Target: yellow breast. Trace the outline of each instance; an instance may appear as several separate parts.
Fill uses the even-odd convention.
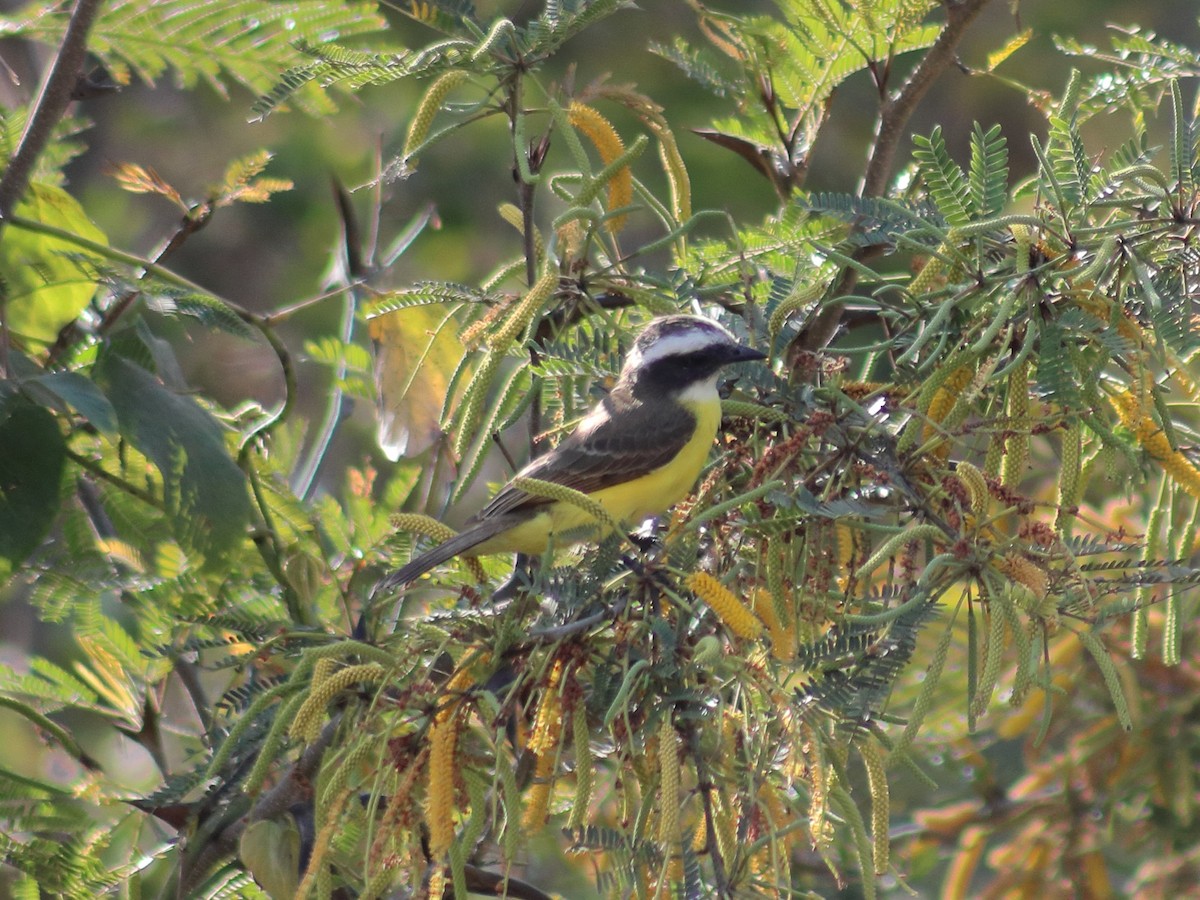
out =
[[[707,460],[721,417],[720,403],[714,393],[712,400],[683,401],[696,418],[696,426],[692,437],[670,462],[638,478],[599,491],[589,496],[606,508],[615,520],[626,525],[635,526],[647,517],[664,512],[687,495],[694,485]],[[473,552],[481,554],[507,552],[542,554],[552,545],[559,546],[596,536],[594,530],[589,536],[585,527],[596,524],[596,520],[578,507],[560,501],[548,505],[542,513],[514,528],[483,543]]]

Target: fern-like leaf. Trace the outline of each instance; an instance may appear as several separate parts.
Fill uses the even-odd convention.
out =
[[[231,84],[241,84],[258,94],[272,84],[280,73],[296,63],[296,41],[325,42],[337,37],[343,39],[382,30],[387,25],[373,3],[361,2],[330,4],[314,0],[294,0],[282,3],[248,0],[218,3],[198,3],[193,0],[161,0],[151,3],[118,0],[104,4],[91,32],[88,49],[99,57],[117,81],[126,82],[135,76],[151,85],[170,72],[181,87],[190,88],[202,80],[225,97]],[[57,44],[66,25],[66,16],[40,16],[10,24],[11,33],[24,34]],[[302,106],[313,111],[330,111],[332,103],[316,86],[301,97]]]
[[[976,121],[971,138],[970,186],[970,208],[975,218],[986,219],[999,215],[1003,210],[1008,194],[1008,165],[1007,142],[998,125],[993,125],[986,133]]]
[[[928,138],[918,135],[914,136],[913,141],[916,147],[913,154],[922,176],[939,211],[951,226],[967,225],[972,220],[966,204],[969,195],[967,180],[961,168],[951,159],[943,138],[940,125],[931,132]]]

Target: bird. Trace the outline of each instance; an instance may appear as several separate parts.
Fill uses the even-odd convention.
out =
[[[637,523],[668,510],[692,489],[705,464],[720,423],[721,406],[716,384],[720,370],[729,364],[767,359],[766,354],[738,342],[724,326],[710,319],[691,315],[670,315],[652,319],[640,333],[625,358],[616,385],[555,448],[526,465],[514,478],[537,479],[575,489],[601,505],[617,523]],[[552,547],[580,541],[599,529],[601,524],[579,505],[526,493],[509,482],[454,536],[417,557],[379,582],[375,595],[406,585],[445,561],[462,554],[474,556],[496,553],[542,554]]]

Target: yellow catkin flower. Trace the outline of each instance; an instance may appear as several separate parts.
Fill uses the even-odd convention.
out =
[[[595,147],[606,167],[626,151],[623,142],[609,121],[595,109],[573,100],[567,111],[570,124],[586,136]],[[629,206],[633,199],[633,180],[631,168],[627,164],[614,173],[608,185],[608,209],[613,210]],[[627,217],[620,215],[607,219],[606,226],[612,234],[620,231]]]
[[[811,724],[802,721],[800,725],[803,738],[801,746],[806,772],[805,778],[809,792],[808,820],[810,837],[814,846],[824,853],[833,846],[833,825],[829,818],[829,796],[830,784],[835,772],[826,762],[820,743]]]
[[[1144,409],[1132,391],[1126,391],[1111,398],[1122,423],[1133,432],[1136,440],[1173,480],[1194,497],[1200,498],[1200,470],[1186,457],[1172,446],[1164,431]]]
[[[1029,364],[1027,360],[1014,368],[1009,377],[1007,393],[1007,412],[1009,419],[1008,428],[1010,432],[1005,442],[1002,469],[1002,481],[1005,486],[1015,488],[1023,477],[1028,459],[1031,427],[1029,385]]]
[[[343,690],[357,683],[378,683],[384,680],[387,669],[376,663],[368,663],[344,668],[330,674],[319,681],[315,680],[308,696],[298,711],[289,728],[289,736],[310,743],[318,738],[328,704]]]
[[[738,846],[737,837],[739,816],[737,798],[728,798],[718,790],[714,790],[711,794],[713,822],[718,851],[723,859],[727,871],[731,869],[737,857]]]
[[[974,374],[973,367],[969,365],[962,365],[955,369],[947,378],[945,382],[935,393],[927,412],[927,421],[921,443],[929,442],[937,433],[937,425],[943,422],[953,409],[964,389],[970,382]],[[950,446],[949,441],[944,441],[933,449],[933,455],[943,462],[949,456]]]
[[[455,759],[460,720],[456,705],[448,712],[444,711],[437,714],[429,730],[430,753],[428,771],[428,784],[425,807],[425,818],[430,836],[429,844],[431,859],[442,860],[449,849],[455,835],[454,818],[455,805],[454,790]]]
[[[546,820],[556,760],[556,751],[562,734],[562,709],[561,696],[558,689],[563,672],[563,663],[561,659],[554,662],[536,714],[527,750],[535,755],[534,782],[529,791],[521,825],[527,834],[541,829]]]
[[[1068,535],[1075,518],[1074,508],[1079,504],[1082,492],[1082,452],[1082,421],[1077,417],[1071,420],[1063,436],[1062,441],[1058,502],[1059,508],[1056,519],[1055,527],[1061,534]]]
[[[603,505],[585,494],[564,485],[538,479],[518,476],[511,480],[511,488],[533,495],[546,498],[573,505],[585,511],[610,532],[619,530],[620,525]]]
[[[430,833],[430,852],[434,859],[441,859],[450,846],[454,836],[454,781],[456,748],[462,717],[462,695],[476,682],[472,669],[488,663],[490,655],[485,651],[468,657],[468,662],[460,667],[447,682],[443,691],[445,701],[434,715],[428,734],[430,755],[425,809],[427,826]]]
[[[457,415],[458,421],[453,450],[456,457],[461,458],[477,437],[486,399],[494,378],[506,356],[506,352],[492,348],[486,353],[473,373],[464,391]]]
[[[387,853],[402,840],[405,830],[398,824],[412,813],[413,794],[423,767],[410,762],[404,772],[403,777],[390,793],[384,814],[380,820],[369,853],[372,868],[382,864]]]
[[[751,868],[754,874],[764,884],[791,885],[790,862],[791,848],[799,829],[791,829],[789,833],[781,833],[792,820],[780,797],[778,789],[768,781],[763,781],[758,788],[755,805],[760,821],[759,843],[763,846],[751,858]]]
[[[1107,324],[1111,321],[1111,314],[1113,303],[1108,297],[1100,294],[1077,294],[1074,299],[1079,307]],[[1140,328],[1127,311],[1122,309],[1116,323],[1118,334],[1140,348],[1145,347],[1146,343],[1145,338]]]
[[[706,819],[702,814],[697,822],[696,829],[691,840],[691,849],[697,854],[703,853],[707,847],[707,840],[708,836]]]
[[[595,782],[595,762],[591,747],[591,737],[585,707],[581,704],[576,706],[572,714],[573,748],[575,767],[576,788],[567,827],[572,830],[581,828],[587,820],[590,809]]]
[[[878,745],[873,738],[868,738],[858,746],[868,778],[869,793],[872,801],[871,829],[873,845],[874,871],[881,876],[888,870],[890,845],[889,834],[890,810],[890,795],[885,770],[884,760]]]
[[[772,645],[772,654],[781,662],[791,662],[795,653],[795,622],[789,622],[786,628],[780,621],[772,594],[768,590],[758,589],[753,594],[753,611],[766,626]]]
[[[763,624],[746,606],[742,601],[726,588],[713,576],[704,572],[695,572],[688,576],[685,583],[689,589],[708,604],[728,628],[736,635],[748,640],[752,640],[762,636]]]
[[[659,744],[658,749],[660,776],[659,809],[659,844],[670,859],[667,871],[668,879],[673,882],[681,881],[683,876],[682,839],[679,816],[680,806],[680,767],[678,753],[678,741],[673,724],[668,717],[664,719],[659,731]]]
[[[408,130],[404,147],[403,155],[408,158],[427,137],[434,118],[440,109],[445,98],[450,91],[467,80],[470,74],[463,70],[449,70],[433,81],[419,104]]]
[[[768,320],[768,334],[773,338],[779,334],[789,317],[794,313],[811,308],[823,295],[827,286],[821,281],[813,283],[796,282],[788,293],[776,306]]]
[[[722,418],[744,418],[772,423],[790,421],[790,415],[784,411],[776,408],[750,402],[725,399],[721,401]]]
[[[859,401],[866,397],[886,389],[890,387],[889,383],[870,381],[843,381],[839,387],[840,390],[852,399]]]
[[[557,745],[562,723],[562,712],[561,697],[558,690],[563,672],[563,660],[555,659],[536,714],[532,731],[528,744],[528,750],[541,756],[554,749]]]
[[[439,898],[445,896],[445,892],[447,887],[447,869],[444,867],[439,867],[432,872],[429,882],[428,891],[426,895],[431,898]]]
[[[946,269],[946,265],[940,254],[930,257],[919,272],[910,282],[908,292],[912,297],[917,297],[928,292],[938,286]],[[939,254],[947,249],[944,245],[939,248]]]
[[[990,439],[985,456],[983,472],[990,477],[999,477],[1003,459],[1006,439],[1002,430],[996,430]]]
[[[558,272],[548,268],[534,283],[524,297],[507,314],[502,325],[489,341],[490,346],[499,350],[504,350],[525,331],[543,306],[552,298],[559,283]]]
[[[552,784],[551,779],[553,773],[554,759],[553,754],[537,757],[534,774],[534,782],[529,789],[526,798],[526,804],[522,816],[522,829],[527,834],[536,833],[544,827],[547,817]]]
[[[652,128],[659,142],[659,157],[666,175],[671,199],[671,208],[677,222],[682,223],[687,221],[692,215],[690,178],[673,133],[664,126]]]
[[[996,567],[1013,581],[1022,585],[1029,589],[1038,601],[1044,600],[1048,592],[1048,574],[1044,569],[1025,557],[1010,552],[1004,558],[997,561]]]
[[[1001,603],[1010,602],[1003,597],[992,596],[988,599],[987,608],[988,632],[984,650],[984,660],[968,710],[969,719],[973,716],[981,716],[986,712],[999,678],[1006,644],[1006,618],[1000,607]]]
[[[322,873],[328,873],[328,868],[323,862],[333,838],[339,831],[341,812],[351,792],[344,789],[333,801],[326,812],[326,817],[315,837],[307,868],[303,878],[298,886],[294,895],[295,900],[303,900],[308,897],[316,881],[322,877]]]
[[[457,532],[438,520],[426,515],[413,513],[400,513],[392,516],[390,520],[393,527],[400,531],[422,534],[439,542],[443,542],[455,536]]]
[[[837,582],[840,589],[845,590],[849,588],[854,574],[852,564],[857,553],[856,531],[848,525],[842,522],[836,522],[833,529],[833,539],[835,546],[835,557],[837,565]]]
[[[955,468],[955,475],[969,495],[970,511],[977,515],[986,515],[989,503],[989,493],[987,483],[984,475],[976,466],[966,461],[960,461]]]

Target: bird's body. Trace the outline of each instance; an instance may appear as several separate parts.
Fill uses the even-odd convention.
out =
[[[517,475],[570,487],[603,506],[615,522],[636,523],[673,505],[689,493],[705,464],[722,416],[716,382],[719,369],[728,363],[764,358],[764,354],[738,344],[729,332],[710,320],[689,316],[671,316],[653,320],[637,339],[625,362],[616,386],[555,449],[526,466]],[[433,567],[459,554],[519,553],[540,554],[553,547],[595,536],[600,524],[580,505],[526,493],[509,483],[475,516],[461,533],[410,562],[380,583],[381,590],[406,584]]]

